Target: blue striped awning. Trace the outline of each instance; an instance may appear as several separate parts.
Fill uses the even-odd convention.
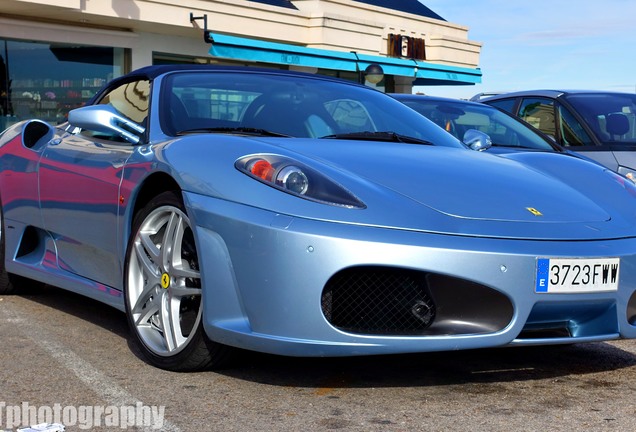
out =
[[[461,85],[481,83],[481,69],[475,69],[456,67],[409,59],[387,57],[305,47],[301,46],[219,34],[209,33],[206,39],[212,43],[209,53],[215,57],[237,60],[319,68],[333,70],[354,72],[364,70],[369,64],[377,64],[382,67],[386,75],[413,77],[415,81],[425,81],[426,85],[443,84],[452,84]]]

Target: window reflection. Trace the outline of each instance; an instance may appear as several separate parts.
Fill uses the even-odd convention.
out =
[[[104,84],[113,78],[122,75],[125,53],[124,48],[101,47],[41,42],[32,42],[4,39],[0,39],[0,130],[22,120],[37,118],[53,124],[59,124],[65,122],[69,110],[85,105]]]
[[[99,103],[102,104],[108,104],[112,106],[119,112],[128,118],[140,124],[144,123],[147,116],[149,108],[150,82],[146,80],[140,80],[121,85],[106,95]]]

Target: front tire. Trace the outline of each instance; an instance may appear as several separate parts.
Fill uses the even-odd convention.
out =
[[[190,371],[222,366],[228,361],[232,348],[210,341],[205,334],[202,321],[202,287],[198,256],[190,221],[186,213],[180,194],[170,191],[156,196],[135,216],[131,238],[128,245],[125,264],[125,299],[127,316],[132,332],[142,351],[151,363],[161,368],[176,371]]]

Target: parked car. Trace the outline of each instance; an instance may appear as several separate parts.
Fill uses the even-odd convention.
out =
[[[636,94],[592,91],[536,90],[502,94],[483,99],[481,102],[506,110],[531,124],[538,129],[554,138],[560,145],[586,155],[613,170],[636,180]]]
[[[487,134],[491,141],[491,152],[497,152],[517,150],[530,150],[563,152],[562,148],[546,135],[538,131],[519,119],[505,112],[491,106],[469,101],[433,96],[410,94],[391,94],[391,96],[418,112],[444,129],[462,141],[469,141],[465,137],[466,132],[476,130]]]
[[[0,293],[7,294],[39,280],[92,298],[126,312],[132,339],[151,364],[170,370],[189,370],[226,365],[235,348],[294,356],[342,356],[466,349],[484,347],[585,342],[636,337],[636,185],[599,165],[556,152],[512,152],[497,154],[474,151],[424,117],[389,96],[365,86],[328,77],[279,70],[186,65],[147,67],[111,81],[87,106],[70,111],[68,124],[53,126],[35,119],[16,124],[0,135]]]

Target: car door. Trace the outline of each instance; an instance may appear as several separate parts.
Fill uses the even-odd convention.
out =
[[[58,263],[60,268],[105,285],[117,287],[121,285],[121,260],[119,250],[118,216],[122,175],[125,164],[136,146],[115,136],[88,130],[81,130],[49,145],[42,155],[39,168],[40,205],[44,226],[55,239]],[[147,116],[149,85],[136,85],[138,89],[145,88],[139,95],[131,91],[136,83],[129,83],[112,90],[100,102],[114,107],[123,115],[141,124]]]
[[[627,93],[597,92],[582,92],[578,93],[571,93],[563,97],[563,104],[573,111],[587,128],[599,147],[597,152],[606,153],[611,152],[617,161],[618,172],[636,179],[636,95]]]
[[[614,171],[618,171],[619,165],[616,155],[609,146],[601,144],[595,140],[587,127],[581,122],[577,118],[572,111],[563,105],[557,102],[557,136],[560,144],[571,150],[583,155],[605,166]]]
[[[614,153],[608,148],[599,144],[585,125],[578,120],[577,116],[572,113],[570,109],[551,97],[525,96],[517,100],[511,98],[488,102],[489,104],[508,111],[512,113],[553,138],[558,144],[593,160],[617,172],[619,165]]]

